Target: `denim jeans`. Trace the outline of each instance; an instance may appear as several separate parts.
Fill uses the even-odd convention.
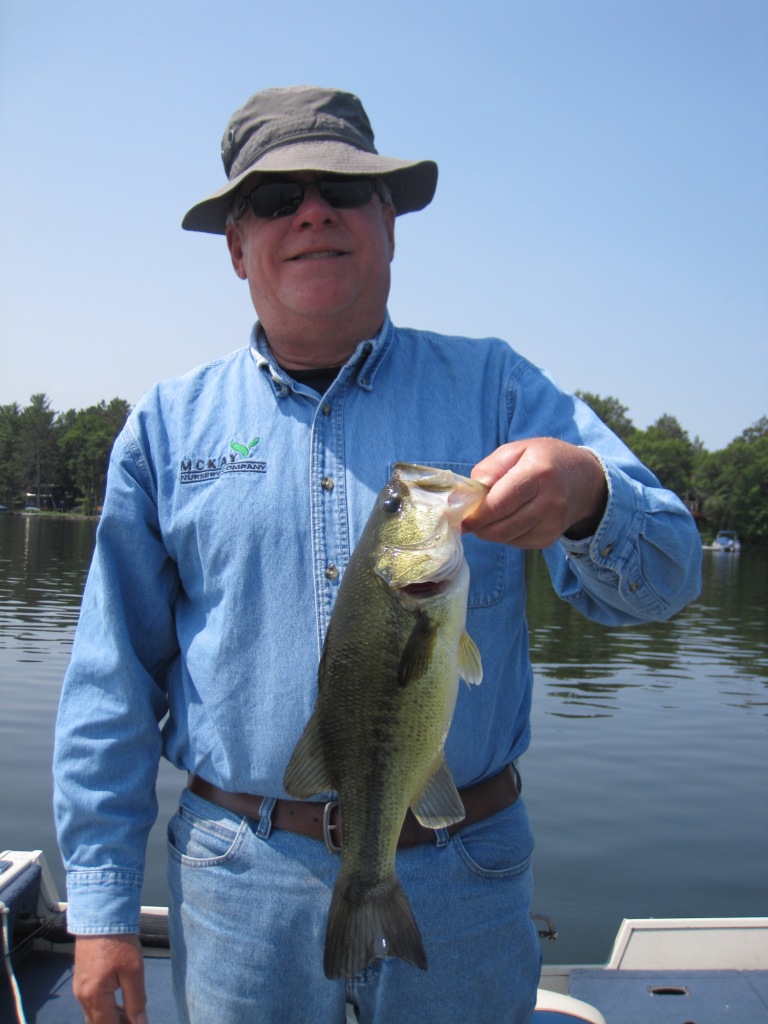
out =
[[[398,851],[396,869],[420,926],[429,962],[426,972],[398,959],[377,960],[351,979],[329,981],[323,973],[323,948],[327,911],[339,861],[321,842],[270,827],[270,801],[265,801],[261,821],[243,819],[186,791],[169,826],[170,918],[174,981],[180,1024],[344,1024],[349,1004],[360,1024],[484,1024],[526,1024],[532,1015],[540,965],[540,942],[529,916],[532,888],[531,860],[533,840],[523,800],[450,838],[443,832],[436,833],[436,842]]]

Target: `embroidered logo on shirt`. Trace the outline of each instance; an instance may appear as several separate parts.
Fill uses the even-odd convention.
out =
[[[251,452],[259,444],[260,438],[256,437],[246,444],[230,439],[229,446],[230,450],[221,455],[198,459],[182,458],[180,464],[180,484],[198,483],[217,479],[224,474],[233,473],[266,473],[266,461],[250,458]]]
[[[249,455],[251,449],[258,445],[260,438],[256,437],[247,444],[247,446],[233,440],[230,441],[230,447],[236,452],[245,457]]]

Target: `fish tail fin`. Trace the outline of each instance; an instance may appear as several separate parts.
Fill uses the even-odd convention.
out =
[[[363,891],[354,878],[345,879],[341,875],[335,885],[328,918],[325,944],[324,965],[325,973],[328,978],[350,977],[376,959],[383,957],[398,957],[408,961],[423,970],[427,970],[427,960],[420,933],[405,893],[397,879],[393,877],[389,885],[377,887],[377,892]]]

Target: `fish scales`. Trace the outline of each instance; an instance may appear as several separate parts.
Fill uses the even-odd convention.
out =
[[[461,543],[461,520],[484,498],[485,486],[444,470],[399,463],[377,501],[345,572],[325,640],[318,673],[318,694],[313,714],[294,751],[285,774],[285,790],[299,799],[330,791],[338,793],[343,838],[341,863],[331,902],[326,933],[324,966],[328,977],[352,976],[376,958],[396,955],[426,970],[427,959],[416,921],[395,873],[395,851],[409,805],[421,823],[435,829],[462,819],[464,810],[442,753],[455,703],[460,674],[472,684],[481,681],[480,655],[464,631],[469,574]]]

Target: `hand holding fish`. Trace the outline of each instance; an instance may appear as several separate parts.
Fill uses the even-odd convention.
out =
[[[463,523],[464,530],[485,539],[527,549],[541,549],[553,543],[563,534],[575,539],[592,535],[604,514],[608,493],[607,484],[601,464],[591,451],[553,438],[535,438],[502,445],[474,467],[472,477],[486,484],[491,489],[482,504]]]

